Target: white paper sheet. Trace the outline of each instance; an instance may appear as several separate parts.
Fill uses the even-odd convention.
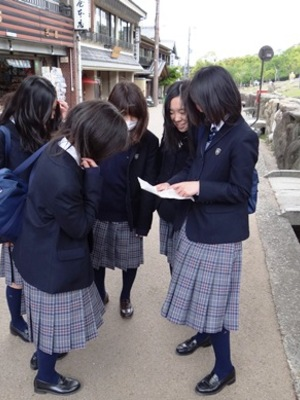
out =
[[[138,177],[138,180],[140,185],[142,189],[147,191],[159,197],[169,199],[186,200],[190,200],[194,201],[194,197],[185,197],[178,195],[174,189],[170,188],[162,191],[158,191],[155,186],[152,185],[142,179]]]

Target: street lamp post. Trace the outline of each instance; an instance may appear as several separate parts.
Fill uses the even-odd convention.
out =
[[[251,127],[255,125],[259,118],[260,109],[261,95],[263,79],[264,66],[264,62],[272,59],[274,55],[274,53],[273,49],[269,46],[263,46],[259,51],[258,55],[261,60],[261,70],[260,79],[259,90],[257,96],[257,106],[256,117],[255,121],[251,124]]]

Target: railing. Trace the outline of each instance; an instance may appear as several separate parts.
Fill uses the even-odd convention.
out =
[[[99,33],[91,32],[82,32],[81,34],[81,38],[83,39],[90,40],[94,42],[99,42],[105,46],[106,47],[112,47],[116,46],[117,42],[115,38],[105,35]]]
[[[103,44],[105,48],[112,48],[116,46],[132,51],[133,51],[133,44],[120,40],[116,40],[118,39],[103,34],[92,32],[82,32],[81,34],[81,38],[85,40],[90,40],[94,42]]]
[[[32,5],[32,6],[46,10],[57,13],[60,13],[60,4],[59,0],[17,0],[20,2]]]
[[[141,65],[145,65],[150,66],[153,60],[153,58],[142,56],[140,56],[139,61]]]

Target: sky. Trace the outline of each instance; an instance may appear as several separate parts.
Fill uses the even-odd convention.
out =
[[[273,0],[251,0],[247,2],[242,0],[207,0],[203,1],[197,0],[159,0],[159,24],[161,40],[174,40],[181,65],[185,65],[188,57],[188,50],[190,46],[190,56],[189,60],[191,67],[199,59],[212,59],[219,60],[227,58],[258,54],[260,48],[266,45],[272,47],[275,55],[296,44],[300,44],[300,0],[285,0],[281,2]],[[154,26],[156,7],[156,0],[133,0],[134,3],[147,12],[147,19],[141,22],[141,26]]]

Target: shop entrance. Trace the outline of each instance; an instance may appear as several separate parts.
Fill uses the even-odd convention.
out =
[[[8,93],[16,90],[19,85],[23,80],[26,76],[34,74],[34,63],[32,60],[11,58],[6,56],[0,56],[0,97]]]

